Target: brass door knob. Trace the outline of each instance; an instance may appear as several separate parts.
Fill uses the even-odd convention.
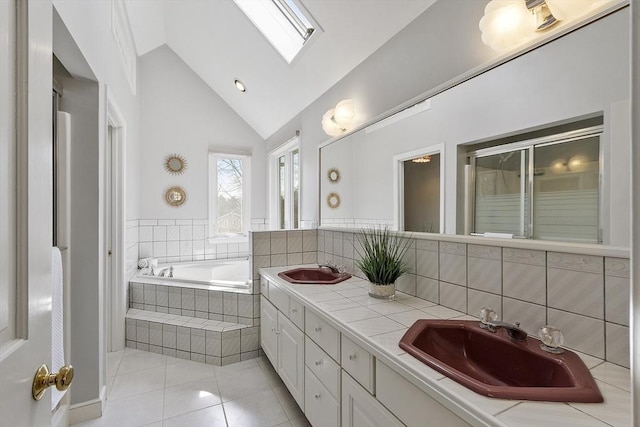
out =
[[[45,363],[38,368],[34,377],[32,388],[32,395],[35,400],[40,400],[44,395],[48,387],[55,385],[56,389],[60,391],[63,391],[69,388],[74,376],[74,368],[70,365],[66,365],[60,368],[59,372],[55,373],[50,373],[49,369]]]

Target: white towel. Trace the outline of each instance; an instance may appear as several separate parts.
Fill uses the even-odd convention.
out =
[[[64,352],[63,289],[63,279],[62,258],[60,250],[56,247],[52,247],[52,351],[51,372],[58,372],[61,367],[65,364]],[[54,387],[51,387],[52,392],[51,409],[54,410],[67,391],[61,392]]]

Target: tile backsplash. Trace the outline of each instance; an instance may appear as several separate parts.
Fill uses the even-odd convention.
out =
[[[440,236],[438,240],[413,238],[405,259],[410,270],[397,283],[397,290],[476,316],[483,306],[493,307],[505,322],[517,322],[532,335],[537,335],[538,328],[551,323],[563,332],[566,346],[629,368],[629,314],[630,268],[629,259],[541,250],[534,250],[447,241]],[[358,244],[353,231],[318,230],[318,259],[344,265],[347,271],[359,277],[364,277],[354,264],[358,257]]]

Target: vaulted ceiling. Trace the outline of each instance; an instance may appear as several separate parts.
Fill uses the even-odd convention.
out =
[[[168,45],[181,59],[221,97],[260,135],[266,139],[289,121],[435,2],[435,0],[301,0],[304,6],[323,30],[291,65],[287,63],[232,0],[126,0],[127,11],[138,55],[142,55],[164,44]],[[235,89],[234,79],[240,79],[248,88],[244,94]]]

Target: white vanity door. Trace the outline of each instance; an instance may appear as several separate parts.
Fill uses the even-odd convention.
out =
[[[278,361],[277,354],[278,349],[277,346],[277,309],[265,298],[261,296],[261,303],[260,307],[261,317],[261,323],[260,327],[261,337],[261,346],[266,355],[271,362],[273,366],[277,366]]]
[[[304,409],[304,334],[288,319],[281,313],[278,313],[278,362],[277,369],[280,376],[283,381],[302,410]]]

